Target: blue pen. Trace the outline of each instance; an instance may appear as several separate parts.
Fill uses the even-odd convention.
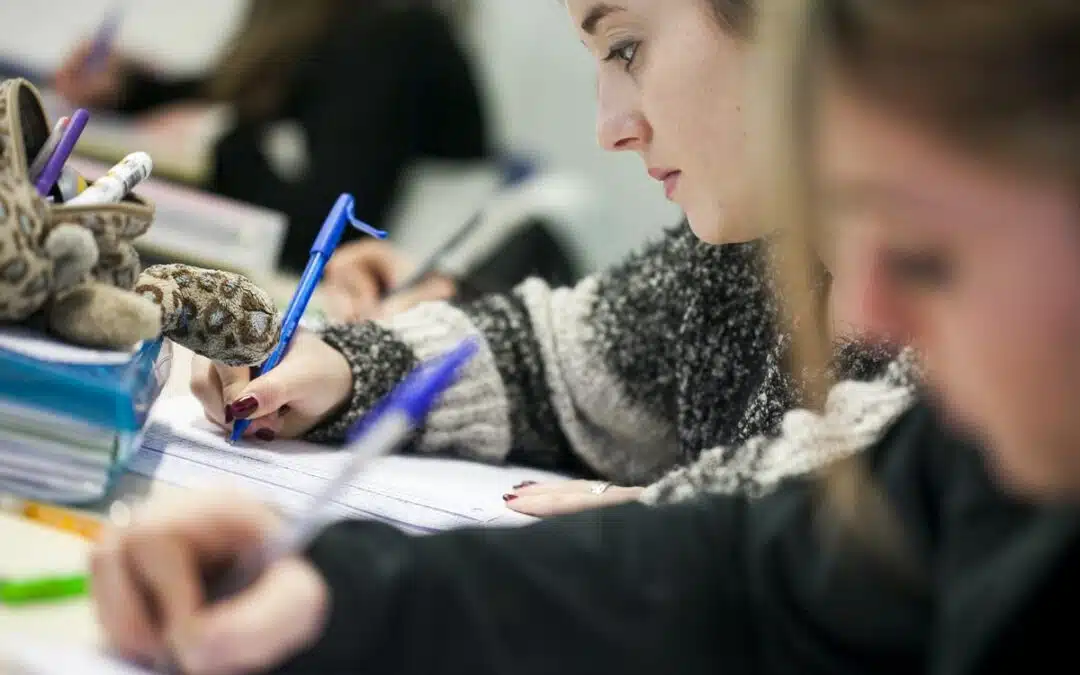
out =
[[[262,365],[259,374],[264,374],[276,367],[284,356],[305,312],[311,298],[322,277],[325,266],[337,246],[348,223],[360,230],[380,239],[386,238],[387,234],[357,219],[353,213],[354,199],[350,194],[342,194],[337,200],[327,217],[310,251],[310,257],[297,288],[288,306],[282,322],[278,345]],[[237,442],[250,424],[250,420],[236,420],[229,443]]]
[[[99,28],[92,43],[89,53],[83,65],[83,71],[90,73],[96,72],[103,68],[111,51],[115,36],[122,20],[124,7],[123,3],[117,3],[107,14]]]

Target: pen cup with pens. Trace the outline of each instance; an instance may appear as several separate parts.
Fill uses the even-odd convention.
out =
[[[182,265],[141,266],[134,241],[152,226],[155,207],[133,191],[151,172],[151,158],[144,153],[134,152],[92,183],[72,170],[66,162],[89,120],[88,112],[77,109],[67,120],[50,126],[37,90],[27,80],[0,81],[0,489],[22,497],[57,503],[82,503],[102,500],[140,443],[152,407],[166,380],[172,341],[213,360],[237,367],[262,364],[278,342],[282,319],[269,295],[240,275]]]
[[[161,312],[133,291],[138,274],[138,260],[129,242],[153,223],[153,207],[128,191],[121,195],[90,183],[66,164],[90,116],[81,109],[50,128],[37,90],[23,80],[0,82],[0,275],[0,490],[47,502],[82,503],[102,498],[125,460],[138,448],[150,408],[168,377],[170,346],[133,319],[129,309],[143,307],[146,315],[157,322]],[[124,334],[125,322],[136,329],[131,340]],[[119,344],[107,344],[100,337],[118,336]]]

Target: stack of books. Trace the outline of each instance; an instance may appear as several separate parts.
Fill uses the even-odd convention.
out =
[[[75,505],[92,503],[106,498],[114,481],[140,446],[150,410],[167,380],[171,357],[170,344],[162,341],[146,342],[127,352],[103,351],[74,347],[21,327],[0,328],[0,492],[28,499]]]

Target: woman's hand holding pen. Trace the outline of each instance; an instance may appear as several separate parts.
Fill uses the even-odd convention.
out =
[[[352,392],[352,375],[350,367],[343,355],[325,343],[317,336],[301,329],[296,334],[287,354],[276,368],[252,381],[251,369],[227,367],[198,356],[193,359],[191,389],[202,404],[208,419],[227,430],[237,418],[253,421],[244,435],[268,441],[278,437],[294,438],[304,434],[347,402]]]
[[[271,564],[251,587],[217,604],[207,604],[204,580],[236,559],[256,549],[282,526],[278,515],[264,504],[242,495],[222,494],[200,497],[185,493],[172,499],[154,498],[126,529],[108,531],[91,556],[93,601],[107,642],[120,656],[152,667],[171,662],[193,675],[257,672],[270,669],[317,640],[329,609],[329,591],[323,578],[309,562],[298,557],[286,557]]]
[[[129,65],[123,56],[113,53],[106,55],[100,67],[87,70],[86,65],[94,48],[93,42],[85,41],[78,46],[63,62],[54,76],[53,85],[57,92],[71,104],[82,107],[99,108],[114,108],[119,105],[126,71]]]
[[[423,302],[449,299],[457,292],[454,282],[445,276],[433,275],[409,290],[387,297],[387,293],[406,279],[414,265],[385,241],[373,240],[361,240],[340,246],[326,267],[322,290],[330,305],[333,318],[340,321],[353,322],[389,317]]]

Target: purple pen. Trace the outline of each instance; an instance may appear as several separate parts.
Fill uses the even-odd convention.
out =
[[[123,14],[123,8],[122,4],[117,4],[107,14],[99,28],[92,43],[90,51],[83,65],[83,70],[92,73],[97,71],[103,67],[112,48],[115,35],[120,25]]]
[[[87,110],[80,108],[71,115],[68,123],[55,150],[34,184],[40,196],[46,197],[56,183],[81,134],[89,121],[89,114]]]

